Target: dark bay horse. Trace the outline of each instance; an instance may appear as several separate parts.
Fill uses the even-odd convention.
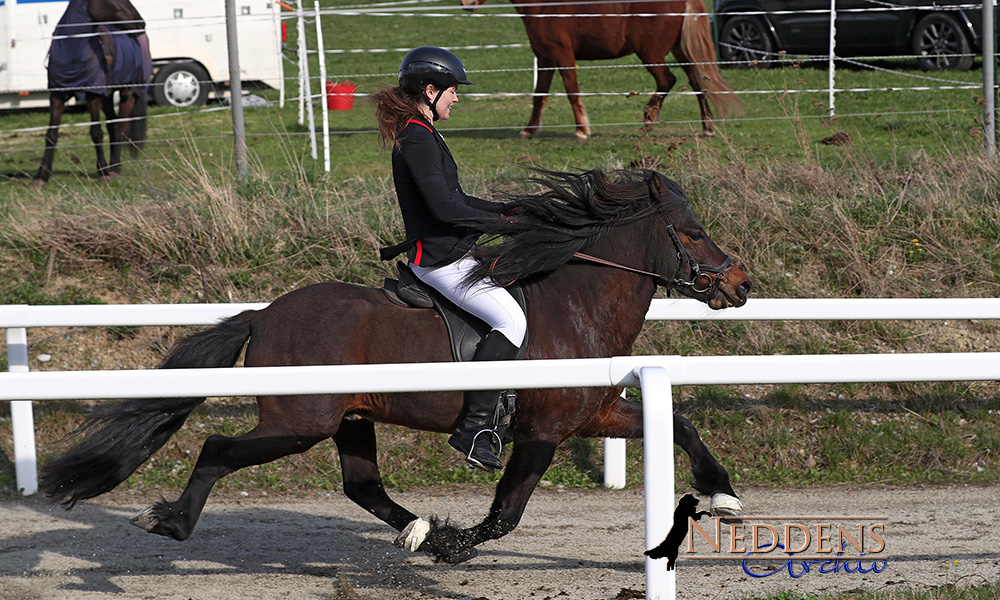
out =
[[[675,84],[676,78],[664,64],[667,54],[672,52],[684,70],[699,102],[704,136],[715,135],[715,126],[708,98],[714,103],[722,119],[739,105],[739,99],[723,79],[716,63],[716,56],[710,23],[701,0],[655,0],[635,2],[581,2],[577,0],[511,0],[522,19],[539,68],[530,120],[520,134],[523,139],[531,139],[541,126],[541,115],[556,69],[560,73],[574,114],[577,138],[584,139],[590,135],[590,124],[582,102],[575,69],[577,60],[605,60],[636,54],[656,81],[656,91],[644,108],[644,129],[648,131],[658,120],[663,99]],[[462,6],[473,8],[487,0],[461,0]],[[572,17],[558,15],[600,15]]]
[[[706,234],[678,185],[657,172],[542,173],[537,191],[510,198],[519,220],[493,226],[507,241],[482,248],[482,271],[503,282],[519,279],[526,292],[530,335],[526,359],[589,358],[630,354],[658,285],[701,300],[716,309],[745,304],[752,282]],[[149,532],[181,540],[190,537],[215,481],[236,470],[302,452],[331,437],[339,450],[345,495],[401,533],[396,543],[432,554],[437,559],[455,563],[473,557],[477,544],[504,536],[516,527],[532,492],[551,463],[557,446],[571,436],[637,438],[643,434],[641,405],[623,400],[614,389],[522,389],[512,423],[513,449],[487,517],[469,529],[419,517],[393,501],[384,489],[376,458],[375,421],[442,433],[453,431],[463,406],[462,393],[373,393],[258,397],[259,422],[253,430],[236,437],[212,435],[206,440],[189,481],[178,501],[158,501],[131,520]],[[451,361],[451,352],[444,323],[434,310],[396,306],[379,289],[328,281],[292,291],[261,310],[246,311],[178,342],[160,368],[230,367],[236,363],[245,344],[246,367]],[[83,423],[84,441],[43,468],[41,489],[66,507],[111,490],[156,452],[205,398],[131,399],[103,410]],[[713,497],[713,506],[719,514],[742,514],[727,473],[706,448],[689,420],[674,414],[674,439],[690,455],[695,489]],[[592,263],[594,256],[614,264]]]
[[[91,118],[90,133],[96,149],[98,178],[104,180],[120,174],[122,149],[127,144],[135,156],[145,139],[147,107],[146,90],[152,76],[152,63],[144,20],[128,0],[70,0],[66,10],[55,29],[48,57],[48,87],[50,91],[50,119],[45,138],[45,149],[40,167],[33,179],[32,186],[43,187],[50,177],[60,125],[66,104],[72,96],[86,103]],[[110,164],[105,157],[100,119],[102,108],[106,119],[110,143]],[[116,114],[113,93],[119,91],[119,107]]]

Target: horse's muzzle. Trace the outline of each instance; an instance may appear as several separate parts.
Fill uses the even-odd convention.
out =
[[[708,306],[714,310],[718,310],[730,307],[740,307],[745,304],[752,289],[752,282],[744,272],[737,267],[733,266],[726,270],[718,282],[716,294],[708,302]]]

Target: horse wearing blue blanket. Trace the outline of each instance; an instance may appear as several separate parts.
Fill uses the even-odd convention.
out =
[[[135,156],[145,139],[147,107],[146,94],[153,70],[144,21],[129,0],[70,0],[66,10],[56,27],[47,59],[48,87],[50,94],[50,120],[42,163],[32,182],[35,187],[44,186],[51,176],[59,125],[68,100],[73,97],[86,103],[91,117],[90,132],[97,153],[97,176],[102,181],[121,174],[121,149],[128,144]],[[106,119],[110,141],[110,164],[105,158],[101,120],[102,108]],[[119,91],[119,108],[115,111],[114,94]]]

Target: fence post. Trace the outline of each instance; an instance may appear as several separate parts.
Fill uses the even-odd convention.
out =
[[[643,420],[645,516],[645,542],[647,550],[656,547],[666,536],[672,524],[674,508],[674,473],[672,395],[671,381],[665,367],[643,367],[638,370],[642,395]],[[666,560],[645,558],[646,579],[646,599],[651,600],[674,600],[676,596],[676,582],[675,571],[666,571]]]
[[[296,18],[297,48],[299,96],[298,124],[302,126],[305,122],[305,105],[308,100],[308,92],[307,74],[308,70],[306,49],[305,42],[305,35],[304,16],[302,8],[302,0],[299,0],[296,4]]]
[[[835,40],[836,30],[835,26],[836,12],[836,0],[830,0],[830,28],[829,47],[828,70],[828,85],[829,89],[828,96],[828,113],[831,118],[835,116]]]
[[[626,440],[623,438],[604,438],[604,487],[614,489],[624,489],[626,482]],[[626,400],[626,391],[624,388],[621,393],[621,399]]]
[[[331,169],[331,164],[329,142],[329,109],[327,101],[328,97],[325,89],[327,75],[325,59],[325,50],[321,22],[320,8],[319,1],[315,0],[314,5],[316,13],[316,27],[320,82],[321,98],[322,129],[323,141],[324,169],[328,174]]]
[[[33,424],[32,401],[14,400],[10,403],[12,421],[15,469],[17,486],[24,495],[31,495],[37,492],[38,487],[34,429]],[[6,335],[8,370],[13,373],[25,373],[29,371],[26,328],[7,328]]]
[[[234,160],[239,178],[244,179],[248,176],[247,150],[242,98],[242,86],[239,62],[237,19],[235,5],[235,0],[226,0],[225,6],[230,87],[230,104],[234,135]]]
[[[982,11],[982,33],[983,69],[984,119],[984,137],[986,154],[988,158],[995,158],[996,152],[995,101],[996,97],[995,86],[994,29],[994,13],[993,0],[984,0]]]

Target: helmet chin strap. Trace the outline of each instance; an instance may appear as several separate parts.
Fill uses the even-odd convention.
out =
[[[435,122],[440,119],[436,107],[437,102],[440,100],[443,94],[447,90],[439,90],[435,98],[432,102],[425,93],[421,93],[421,97],[424,101],[430,108],[432,114],[433,120]]]

